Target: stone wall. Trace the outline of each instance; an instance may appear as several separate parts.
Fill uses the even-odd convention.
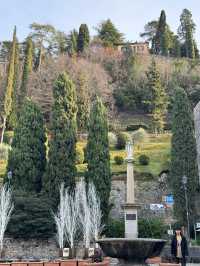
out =
[[[163,186],[162,183],[157,180],[153,181],[144,181],[144,182],[136,180],[135,183],[135,191],[136,203],[141,204],[141,208],[138,213],[139,217],[143,218],[152,217],[158,217],[165,218],[166,222],[172,221],[172,214],[171,210],[159,211],[154,211],[150,210],[150,203],[155,203],[159,204],[162,203],[162,196],[167,194],[167,190],[166,186]],[[111,216],[116,219],[123,219],[123,210],[122,206],[125,202],[126,196],[126,175],[120,176],[114,176],[112,181],[112,185],[110,201],[113,206],[111,212]]]

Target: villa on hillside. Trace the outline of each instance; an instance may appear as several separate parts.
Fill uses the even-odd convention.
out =
[[[148,55],[149,53],[149,43],[147,42],[132,42],[128,43],[117,43],[116,45],[119,52],[121,52],[125,49],[126,49],[127,46],[130,46],[133,52],[133,53],[140,54]]]

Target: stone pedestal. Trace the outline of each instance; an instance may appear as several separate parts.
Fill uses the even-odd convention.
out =
[[[124,205],[123,204],[124,210],[125,228],[125,238],[130,238],[130,239],[134,238],[138,238],[138,216],[137,211],[140,207],[139,205],[135,204],[128,203]]]
[[[129,239],[138,237],[138,219],[137,210],[141,207],[137,204],[135,204],[134,184],[134,168],[133,161],[134,163],[133,155],[132,144],[129,142],[126,147],[127,153],[126,164],[127,162],[127,173],[126,192],[126,204],[123,205],[124,210],[125,228],[125,238],[129,238]]]

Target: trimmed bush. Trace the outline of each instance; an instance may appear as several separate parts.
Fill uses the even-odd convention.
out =
[[[105,237],[120,238],[124,237],[125,229],[124,220],[120,220],[112,219],[110,218],[108,221],[106,227],[105,225],[104,234],[107,236]]]
[[[150,159],[147,155],[143,154],[139,156],[139,161],[140,165],[148,165],[150,160]]]
[[[4,135],[4,143],[11,145],[13,139],[14,133],[13,131],[6,131]]]
[[[127,133],[123,132],[119,132],[117,135],[117,141],[116,148],[120,150],[120,149],[124,149],[127,141],[130,140],[130,135]]]
[[[142,238],[163,238],[166,234],[166,230],[167,232],[166,226],[162,220],[158,218],[152,218],[148,219],[144,218],[146,219],[139,219],[138,223],[139,231],[139,237]]]
[[[34,238],[39,239],[37,238],[46,239],[52,237],[55,232],[54,223],[51,212],[51,208],[52,208],[47,199],[38,195],[34,195],[26,194],[21,192],[17,192],[19,193],[14,195],[14,210],[9,223],[7,233],[15,238],[22,238],[27,239]]]
[[[108,135],[109,142],[109,146],[115,147],[117,143],[117,139],[116,135],[112,132],[109,132]]]
[[[142,128],[140,128],[132,134],[132,138],[134,145],[135,145],[139,146],[137,147],[140,148],[141,144],[148,140],[148,135],[146,131]]]
[[[142,129],[148,130],[149,128],[149,126],[145,124],[129,124],[131,125],[127,125],[126,130],[129,131],[135,131],[139,129],[140,128],[144,128]]]
[[[123,157],[118,155],[117,154],[114,158],[115,163],[118,165],[122,165],[124,161]]]
[[[76,164],[83,164],[84,160],[84,153],[83,149],[79,146],[76,146]]]
[[[10,149],[11,149],[9,145],[3,143],[1,144],[0,145],[0,160],[7,160],[8,158],[8,154]]]

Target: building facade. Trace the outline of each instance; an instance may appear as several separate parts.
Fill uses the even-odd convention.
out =
[[[149,53],[149,43],[147,42],[134,42],[130,43],[120,43],[116,44],[117,48],[119,52],[123,52],[127,47],[128,46],[132,49],[133,53],[137,54],[141,54],[148,55]]]

